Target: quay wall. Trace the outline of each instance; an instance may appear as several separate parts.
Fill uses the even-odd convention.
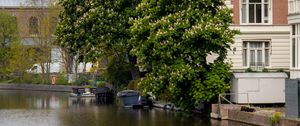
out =
[[[12,84],[0,83],[0,91],[1,89],[4,90],[25,90],[42,91],[48,91],[65,92],[71,92],[73,87],[79,87],[77,86],[58,85],[53,85],[47,84],[49,85],[43,84]]]
[[[219,109],[218,104],[212,104],[212,111],[210,115],[212,119],[217,119],[235,121],[240,122],[248,124],[256,125],[261,126],[271,126],[272,124],[272,117],[270,116],[258,114],[254,112],[249,112],[241,111],[241,105],[221,104]],[[289,119],[282,116],[278,124],[278,126],[300,126],[300,121],[296,119]]]

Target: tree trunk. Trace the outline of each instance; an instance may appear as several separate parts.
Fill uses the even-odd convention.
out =
[[[140,77],[140,75],[139,68],[136,66],[137,62],[137,58],[130,55],[129,56],[129,52],[126,54],[128,54],[128,58],[130,65],[132,79],[134,80]]]

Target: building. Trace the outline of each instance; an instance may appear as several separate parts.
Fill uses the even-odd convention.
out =
[[[288,23],[290,26],[290,48],[291,50],[290,49],[291,56],[290,54],[291,59],[290,64],[290,78],[300,78],[300,55],[299,51],[300,47],[300,9],[300,0],[288,0],[288,8],[289,6],[288,13]]]
[[[52,10],[47,7],[50,1],[46,0],[40,1],[34,1],[34,3],[30,0],[0,0],[0,11],[8,13],[15,17],[17,24],[20,38],[22,43],[27,46],[31,48],[35,48],[38,50],[42,50],[40,49],[47,46],[52,48],[50,54],[44,53],[42,54],[44,59],[46,58],[51,61],[50,64],[50,72],[61,72],[62,68],[61,62],[62,62],[60,49],[56,47],[51,44],[54,39],[54,35],[55,27],[58,21],[58,10]],[[34,72],[41,73],[41,68],[39,63],[35,63],[37,64],[33,64],[32,68]],[[44,50],[40,52],[45,52]]]
[[[287,20],[288,10],[288,4],[286,0],[226,0],[226,4],[233,9],[233,24],[230,28],[240,30],[241,34],[235,36],[234,41],[235,42],[231,47],[231,49],[228,53],[228,58],[233,64],[232,71],[244,71],[249,68],[256,71],[260,71],[264,69],[272,70],[276,71],[280,69],[289,69],[290,63],[290,27]]]
[[[63,51],[58,47],[52,44],[55,39],[54,33],[58,21],[58,17],[59,11],[58,9],[51,6],[51,4],[55,4],[55,0],[0,0],[0,11],[3,11],[9,13],[14,16],[17,22],[18,29],[21,40],[24,45],[29,46],[33,48],[39,48],[42,46],[51,46],[51,51],[48,55],[49,59],[45,60],[50,63],[50,72],[53,73],[65,72],[66,68],[63,58]],[[27,70],[27,72],[38,73],[43,73],[39,62],[33,64],[31,69]],[[81,62],[78,66],[78,73],[83,72],[84,65]],[[88,63],[86,67],[87,73],[93,64]],[[75,69],[73,67],[73,72]]]

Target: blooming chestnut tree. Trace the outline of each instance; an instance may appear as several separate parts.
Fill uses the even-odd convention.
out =
[[[163,94],[168,96],[175,105],[187,111],[194,109],[195,103],[212,101],[218,94],[223,93],[229,89],[230,85],[230,64],[225,61],[228,49],[233,42],[233,37],[237,32],[228,28],[232,22],[231,10],[226,7],[223,0],[186,0],[182,1],[178,0],[143,0],[136,8],[136,12],[139,16],[130,20],[131,25],[130,30],[132,35],[131,42],[132,48],[131,53],[138,57],[138,65],[143,68],[148,72],[139,84],[139,88],[145,92],[151,92],[158,96]],[[212,63],[208,63],[206,59],[210,54],[217,54],[218,56]]]

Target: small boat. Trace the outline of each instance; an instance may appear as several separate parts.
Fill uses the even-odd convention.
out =
[[[95,97],[94,90],[95,89],[90,88],[92,89],[86,88],[75,88],[71,89],[74,91],[71,93],[70,92],[70,97]]]
[[[95,97],[95,94],[91,93],[84,93],[80,94],[70,93],[70,96],[73,97]]]
[[[152,107],[152,102],[148,99],[146,97],[142,97],[138,91],[132,90],[124,90],[122,91],[117,93],[117,95],[121,100],[124,107],[140,108],[151,107]],[[151,104],[149,104],[150,102],[151,102]]]

